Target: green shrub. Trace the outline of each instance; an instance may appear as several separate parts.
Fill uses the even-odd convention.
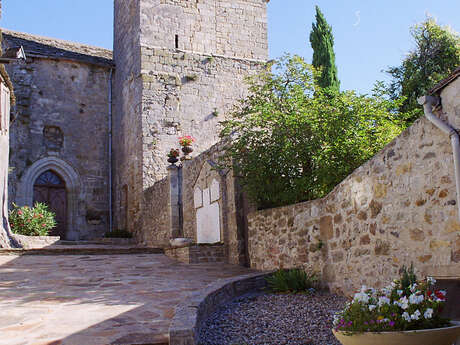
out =
[[[301,58],[287,56],[274,66],[249,80],[249,95],[239,103],[222,124],[221,136],[225,141],[224,153],[218,161],[224,167],[233,168],[234,176],[240,177],[242,185],[249,198],[260,208],[268,208],[292,204],[323,197],[327,194],[356,168],[372,157],[404,129],[404,124],[396,110],[400,103],[382,98],[382,86],[377,84],[373,95],[359,95],[352,91],[338,92],[323,90],[315,85],[315,70]]]
[[[9,213],[9,220],[11,228],[14,233],[29,236],[47,236],[51,230],[56,227],[55,214],[48,210],[48,206],[46,204],[37,202],[33,208],[26,206],[20,207],[13,203],[13,209]]]
[[[122,229],[117,229],[119,230],[113,230],[115,231],[105,233],[105,237],[108,238],[131,238],[133,237],[132,233]]]
[[[310,291],[316,287],[318,283],[318,276],[314,273],[308,273],[301,269],[295,268],[293,269],[283,270],[279,270],[270,276],[266,278],[269,288],[274,292],[289,292],[293,293],[306,292]]]

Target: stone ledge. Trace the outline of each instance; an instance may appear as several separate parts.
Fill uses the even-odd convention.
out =
[[[220,306],[229,302],[235,298],[250,292],[263,289],[267,286],[265,279],[271,272],[258,272],[242,276],[219,280],[207,286],[206,288],[192,294],[175,309],[175,315],[170,325],[169,332],[170,345],[194,345],[198,344],[200,330],[204,321]]]
[[[47,247],[51,245],[57,244],[60,240],[60,236],[27,236],[18,234],[14,234],[14,237],[22,248],[27,249],[37,249]]]
[[[164,250],[161,248],[145,248],[127,247],[127,248],[104,245],[105,246],[83,246],[74,245],[70,246],[65,246],[57,247],[59,246],[45,248],[31,249],[0,249],[0,256],[5,255],[21,256],[22,255],[112,255],[145,254],[164,254]]]
[[[165,254],[172,259],[176,260],[180,262],[188,264],[192,264],[212,262],[225,262],[225,246],[223,243],[209,244],[199,244],[191,243],[179,246],[169,247],[164,248]]]

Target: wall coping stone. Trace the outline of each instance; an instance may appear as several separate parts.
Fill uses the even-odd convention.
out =
[[[200,330],[204,321],[220,306],[229,302],[235,298],[250,292],[264,288],[267,284],[265,279],[272,271],[250,273],[246,275],[219,280],[209,285],[205,288],[191,294],[180,304],[175,309],[175,315],[172,321],[169,329],[170,345],[194,345],[198,343]]]

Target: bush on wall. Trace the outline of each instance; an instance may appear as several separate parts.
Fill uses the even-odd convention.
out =
[[[228,138],[221,164],[233,167],[235,176],[241,177],[243,186],[249,197],[261,208],[280,206],[323,197],[356,168],[373,156],[404,129],[404,125],[396,111],[399,103],[381,97],[381,86],[376,87],[374,96],[359,95],[352,91],[338,92],[320,89],[315,83],[316,71],[300,57],[287,55],[268,69],[249,80],[249,96],[240,102],[227,121],[222,122],[223,128],[220,134],[222,138]]]
[[[12,231],[15,233],[28,236],[47,236],[52,229],[56,226],[55,215],[53,212],[49,211],[46,204],[37,202],[33,208],[26,206],[20,207],[13,203],[13,208],[9,213],[9,220]]]

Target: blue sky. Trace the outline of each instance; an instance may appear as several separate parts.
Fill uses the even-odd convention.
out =
[[[302,0],[271,0],[269,6],[269,33],[270,55],[274,59],[286,52],[300,54],[310,61],[312,53],[308,39],[315,12],[314,5],[319,5],[329,23],[333,27],[337,63],[342,89],[354,89],[364,93],[370,91],[376,80],[383,80],[387,77],[381,71],[389,66],[398,65],[403,57],[412,47],[409,31],[409,27],[425,19],[427,13],[435,17],[441,25],[450,25],[455,31],[460,32],[460,0],[454,0],[318,0],[314,1]],[[85,43],[112,49],[113,0],[3,0],[3,16],[1,26],[9,29]]]

